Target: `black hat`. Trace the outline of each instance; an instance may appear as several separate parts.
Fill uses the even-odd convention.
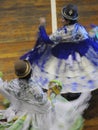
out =
[[[14,66],[15,70],[15,74],[20,78],[24,78],[30,74],[31,70],[31,66],[29,62],[30,61],[24,60],[20,60],[16,61],[16,62]]]
[[[72,20],[77,20],[78,18],[78,11],[77,6],[72,4],[68,4],[68,5],[63,7],[61,11],[62,15],[65,19]]]

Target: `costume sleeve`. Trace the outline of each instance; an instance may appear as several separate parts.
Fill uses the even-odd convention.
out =
[[[39,29],[41,37],[45,43],[49,44],[53,44],[53,42],[49,37],[47,34],[44,26],[39,26]]]
[[[75,110],[82,114],[85,109],[88,108],[89,103],[88,103],[91,98],[91,93],[89,92],[83,92],[78,99],[75,100],[70,102],[74,109]]]
[[[50,40],[54,42],[56,44],[62,41],[63,33],[65,36],[65,31],[63,30],[59,30],[58,28],[58,30],[49,36]]]
[[[87,39],[88,38],[88,33],[86,30],[82,25],[79,24],[79,25],[75,25],[78,26],[78,32],[77,29],[76,29],[77,32],[76,34],[76,36],[75,35],[76,39],[83,40],[83,39]],[[77,27],[76,28],[77,28]]]
[[[37,102],[41,104],[45,104],[43,103],[47,102],[47,98],[45,94],[40,86],[37,86],[39,85],[35,83],[37,82],[33,81],[32,77],[29,81],[30,91],[30,92],[33,96],[36,103]]]
[[[33,89],[33,93],[35,100],[41,104],[43,104],[47,102],[47,98],[45,94],[43,92],[40,87],[36,86],[34,86]]]
[[[10,82],[4,81],[0,78],[0,93],[6,98],[10,101],[12,101],[12,97],[13,97],[10,92],[11,92],[11,89],[9,87]]]

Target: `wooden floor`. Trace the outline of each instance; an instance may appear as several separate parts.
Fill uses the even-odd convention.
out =
[[[52,33],[51,22],[51,11],[50,0],[4,0],[0,0],[0,71],[2,71],[4,75],[3,78],[8,81],[15,77],[13,67],[14,62],[23,54],[29,50],[34,46],[36,38],[36,34],[38,30],[39,20],[39,18],[44,16],[45,17],[47,22],[46,26],[48,34]],[[89,30],[89,26],[90,24],[94,24],[98,25],[98,0],[92,0],[94,1],[86,0],[56,0],[57,12],[57,19],[58,27],[61,26],[61,21],[60,23],[61,17],[61,7],[69,3],[73,3],[77,5],[78,5],[80,17],[79,18],[79,22],[86,27],[88,31]],[[84,115],[85,119],[85,123],[84,130],[98,130],[98,89],[91,93],[93,94],[92,98],[90,102],[90,107],[85,111]],[[0,103],[2,104],[2,96],[0,96]],[[1,109],[4,109],[2,105],[1,105]]]

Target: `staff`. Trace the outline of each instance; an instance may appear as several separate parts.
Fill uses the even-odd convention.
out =
[[[56,0],[51,0],[51,10],[52,22],[52,33],[54,33],[57,29],[57,22],[56,9]]]

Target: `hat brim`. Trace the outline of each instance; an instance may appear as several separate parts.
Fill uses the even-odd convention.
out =
[[[30,61],[24,60],[26,64],[26,68],[25,72],[21,74],[17,74],[18,77],[20,78],[24,78],[30,74],[31,70],[31,66],[29,62]]]
[[[65,11],[63,10],[66,10],[66,7],[63,7],[61,11],[62,16],[65,18],[69,20],[77,20],[78,18],[78,14],[77,13],[73,16],[71,16],[67,15]]]

